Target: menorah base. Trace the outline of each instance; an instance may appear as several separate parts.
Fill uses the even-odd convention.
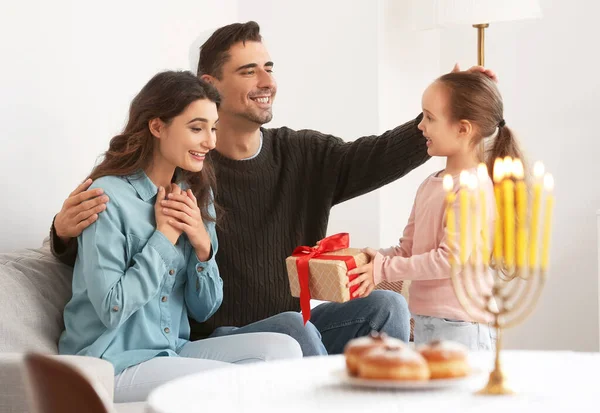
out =
[[[506,379],[501,369],[497,367],[490,374],[489,379],[487,385],[483,389],[479,390],[476,394],[481,395],[510,395],[515,393],[506,385]]]

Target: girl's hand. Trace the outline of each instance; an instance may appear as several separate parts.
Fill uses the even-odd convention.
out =
[[[360,284],[360,287],[354,292],[353,297],[359,297],[361,298],[366,297],[375,289],[373,271],[373,259],[377,253],[373,248],[366,248],[361,251],[370,256],[371,260],[369,263],[347,272],[349,276],[358,275],[355,279],[347,283],[348,288]]]

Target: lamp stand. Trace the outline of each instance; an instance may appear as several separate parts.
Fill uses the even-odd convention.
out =
[[[480,66],[484,66],[484,45],[485,35],[484,33],[485,29],[489,27],[489,24],[485,23],[486,24],[474,24],[473,27],[477,29],[478,37],[478,42],[477,46],[478,50],[478,65]]]

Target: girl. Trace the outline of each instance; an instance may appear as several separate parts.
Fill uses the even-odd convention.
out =
[[[219,97],[215,89],[189,72],[163,72],[152,78],[132,101],[128,121],[123,133],[113,138],[101,163],[94,168],[89,178],[111,198],[104,212],[78,238],[78,253],[73,276],[73,295],[64,312],[65,329],[58,344],[60,353],[100,357],[111,362],[115,369],[115,401],[143,401],[153,388],[173,378],[198,371],[233,363],[302,356],[299,344],[287,335],[267,333],[222,337],[190,342],[189,315],[201,323],[212,316],[222,303],[223,288],[215,258],[219,246],[215,230],[216,210],[213,200],[214,174],[205,155],[215,147]],[[199,360],[203,357],[221,361]]]
[[[378,251],[370,249],[364,250],[373,258],[370,263],[349,273],[360,274],[349,286],[360,284],[355,296],[367,296],[375,285],[383,281],[411,280],[409,307],[415,322],[414,333],[415,345],[440,339],[457,341],[475,350],[492,350],[495,345],[495,336],[490,327],[489,320],[482,314],[476,319],[472,319],[463,308],[456,297],[450,276],[450,254],[458,260],[458,251],[449,249],[444,218],[446,193],[443,188],[443,176],[447,174],[453,176],[455,193],[459,190],[459,175],[464,169],[476,175],[478,163],[485,162],[490,176],[495,158],[508,156],[523,159],[516,141],[504,122],[502,98],[493,80],[483,74],[464,72],[455,72],[442,76],[427,88],[422,97],[423,118],[419,125],[427,142],[429,155],[446,157],[446,168],[428,177],[418,189],[411,214],[398,246]],[[486,196],[486,210],[482,211],[488,222],[488,228],[493,229],[495,217],[495,201],[492,182],[488,174],[479,184]],[[458,201],[454,206],[458,217]],[[481,250],[481,239],[476,246]],[[482,149],[485,145],[488,149],[486,154]]]

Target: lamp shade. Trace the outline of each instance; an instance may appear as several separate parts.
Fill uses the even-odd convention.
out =
[[[542,13],[538,0],[411,0],[411,9],[413,24],[416,29],[424,29],[441,28],[456,25],[468,25],[542,18]]]

